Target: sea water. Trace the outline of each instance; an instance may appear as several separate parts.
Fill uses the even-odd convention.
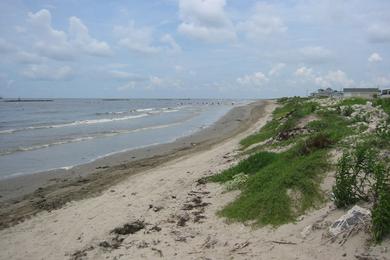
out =
[[[65,168],[86,163],[111,154],[161,143],[166,143],[195,132],[214,123],[235,105],[247,103],[249,101],[198,99],[56,99],[52,100],[30,100],[21,102],[26,100],[0,100],[0,179],[23,174],[27,174],[61,168]]]

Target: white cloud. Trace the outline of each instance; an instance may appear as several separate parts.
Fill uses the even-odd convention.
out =
[[[180,46],[174,39],[170,34],[166,34],[161,38],[161,42],[167,44],[169,47],[169,51],[177,53],[182,51],[180,50],[182,50]]]
[[[329,61],[332,55],[331,51],[321,46],[309,46],[300,49],[300,52],[303,57],[303,60],[310,63],[323,63]]]
[[[368,61],[371,63],[381,62],[383,60],[381,56],[377,53],[375,52],[373,53],[369,56]]]
[[[28,30],[26,28],[18,25],[17,25],[14,27],[16,32],[19,33],[24,33]]]
[[[297,69],[294,74],[298,77],[299,77],[304,81],[308,81],[313,83],[320,87],[324,88],[331,87],[335,88],[340,87],[349,87],[353,85],[354,81],[348,77],[346,73],[341,70],[329,71],[325,74],[318,73],[314,73],[312,68],[308,68],[304,66]]]
[[[284,63],[279,63],[275,65],[274,65],[268,73],[268,76],[273,76],[278,75],[280,71],[284,69],[286,66],[286,64]]]
[[[312,77],[312,69],[310,68],[308,68],[304,66],[299,68],[295,71],[295,73],[294,74],[299,77],[302,77],[307,78]]]
[[[317,76],[314,81],[318,85],[324,88],[329,87],[334,87],[332,88],[339,87],[349,87],[353,85],[354,81],[348,78],[348,77],[345,72],[344,72],[340,70],[335,70],[337,71],[329,71],[326,75],[322,76]]]
[[[74,71],[71,67],[67,66],[55,67],[44,65],[30,65],[25,69],[21,72],[22,76],[29,79],[43,81],[69,80],[73,78],[74,74]]]
[[[151,85],[155,86],[159,86],[163,84],[164,82],[165,81],[161,78],[156,76],[152,76],[151,75],[150,80]]]
[[[109,72],[110,76],[116,79],[128,79],[132,77],[133,75],[130,73],[122,71],[121,71],[114,70]]]
[[[179,15],[182,22],[178,27],[179,32],[189,37],[207,42],[221,42],[234,40],[236,36],[233,25],[225,11],[226,0],[179,0]]]
[[[250,75],[245,75],[242,77],[237,78],[237,83],[241,85],[256,86],[261,86],[268,82],[269,80],[265,74],[261,72],[257,72]]]
[[[181,79],[175,78],[162,77],[154,76],[150,76],[149,79],[149,83],[147,87],[148,89],[163,88],[172,89],[170,88],[175,88],[177,89],[182,87],[183,83]]]
[[[132,81],[130,81],[125,84],[118,87],[117,88],[118,91],[125,91],[130,89],[134,89],[136,85],[136,82]]]
[[[98,41],[90,36],[88,32],[88,28],[84,25],[80,19],[76,17],[71,17],[69,20],[69,35],[63,31],[57,30],[52,27],[52,17],[50,11],[43,9],[35,13],[28,13],[29,20],[32,30],[32,34],[36,39],[34,47],[40,55],[57,60],[69,60],[75,58],[78,53],[96,56],[104,56],[110,54],[111,52],[110,48],[107,43]]]
[[[150,28],[144,27],[136,28],[134,22],[130,22],[127,27],[121,26],[114,26],[114,32],[119,38],[119,42],[118,40],[119,45],[131,51],[136,52],[148,54],[156,53],[160,51],[160,47],[153,46],[153,40],[152,31]]]
[[[70,26],[69,27],[69,34],[72,39],[72,43],[77,47],[81,49],[89,55],[104,56],[110,55],[112,53],[109,45],[105,42],[96,40],[89,35],[88,29],[79,18],[75,17],[70,17],[69,22]]]
[[[269,36],[273,34],[283,33],[287,31],[288,29],[281,17],[277,14],[275,10],[271,5],[264,3],[258,3],[255,8],[255,12],[250,18],[245,21],[238,24],[238,29],[244,32],[248,38],[256,40],[262,40]]]
[[[390,76],[379,76],[381,77],[377,77],[374,81],[374,85],[381,87],[384,87],[389,88],[390,86]]]
[[[0,74],[0,89],[3,88],[3,89],[7,89],[11,87],[15,82],[15,80],[11,79],[9,79],[8,75],[1,73]]]
[[[146,78],[142,76],[124,71],[118,70],[112,70],[108,72],[110,77],[114,79],[121,80],[129,80],[133,82],[138,82],[147,81],[147,78]]]
[[[64,60],[71,59],[75,56],[74,50],[68,40],[67,34],[65,32],[53,29],[51,23],[51,14],[47,9],[43,9],[35,13],[29,13],[29,22],[33,28],[32,34],[36,37],[37,41],[35,45],[36,50],[42,55],[53,59]]]
[[[1,53],[5,54],[10,53],[16,50],[16,48],[8,42],[5,40],[1,38],[0,39],[0,53]]]
[[[390,25],[382,24],[372,24],[368,29],[368,33],[369,41],[375,43],[383,43],[390,42]]]
[[[183,71],[184,70],[183,66],[179,65],[175,65],[174,68],[177,73],[178,71],[178,73]]]
[[[41,56],[40,56],[35,53],[28,52],[24,51],[18,51],[15,56],[16,61],[23,64],[37,64],[41,63],[46,59]]]
[[[235,32],[228,28],[218,28],[202,26],[198,26],[194,24],[183,23],[179,26],[178,30],[179,32],[192,38],[198,39],[206,42],[215,43],[234,40],[236,37]]]

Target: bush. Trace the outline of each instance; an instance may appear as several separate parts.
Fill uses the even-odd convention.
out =
[[[379,98],[374,100],[373,105],[377,106],[381,106],[384,111],[388,114],[390,115],[390,98]]]
[[[339,161],[337,166],[336,183],[333,188],[333,192],[335,200],[335,203],[338,208],[344,208],[357,202],[359,199],[354,189],[357,185],[357,179],[354,173],[351,173],[351,170],[353,167],[352,159],[350,154],[344,154]]]
[[[330,135],[328,135],[324,133],[319,133],[309,137],[309,138],[298,145],[298,153],[301,155],[305,155],[310,153],[316,150],[330,147],[333,143],[329,136]]]
[[[347,106],[343,112],[343,115],[347,116],[351,116],[351,115],[353,112],[353,108],[351,106]]]
[[[374,186],[374,204],[372,214],[372,226],[374,239],[378,242],[382,240],[384,236],[390,233],[390,190],[389,173],[389,169],[387,169],[382,165],[378,164],[375,169],[374,174],[375,183]]]
[[[359,105],[363,105],[367,103],[368,99],[355,97],[356,98],[349,98],[343,99],[340,103],[340,105],[345,106],[349,106],[357,104]]]
[[[240,173],[234,176],[233,175],[233,179],[225,183],[227,191],[229,191],[239,189],[246,183],[249,177],[245,174],[244,173]]]
[[[362,144],[357,146],[353,152],[345,152],[340,160],[338,164],[338,169],[336,175],[336,184],[333,189],[333,192],[335,196],[335,204],[339,207],[346,207],[360,200],[368,200],[370,195],[371,183],[370,181],[374,175],[374,171],[378,164],[375,162],[377,153],[364,144]]]
[[[370,200],[374,201],[372,213],[372,225],[373,237],[377,242],[382,240],[384,236],[390,233],[390,186],[389,169],[380,162],[377,157],[377,153],[373,150],[364,145],[360,145],[352,152],[345,152],[339,161],[336,176],[336,183],[333,189],[336,206],[340,208],[347,207],[361,200],[367,201]]]

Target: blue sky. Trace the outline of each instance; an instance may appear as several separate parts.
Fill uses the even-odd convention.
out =
[[[303,95],[318,88],[369,87],[390,87],[390,0],[287,0],[281,1],[185,0],[125,0],[108,1],[76,0],[58,1],[52,0],[32,1],[2,0],[0,6],[0,95],[4,97],[94,97],[165,98],[173,97],[242,98],[265,98],[296,95]]]

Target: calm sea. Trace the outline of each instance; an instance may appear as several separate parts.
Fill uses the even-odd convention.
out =
[[[6,102],[7,100],[0,101],[0,179],[22,174],[28,174],[47,170],[70,167],[92,161],[111,154],[160,143],[165,143],[190,134],[208,126],[216,121],[235,105],[247,103],[247,101],[198,99],[185,100],[175,99],[131,99],[127,100],[93,99],[57,99],[49,101],[21,102]]]

